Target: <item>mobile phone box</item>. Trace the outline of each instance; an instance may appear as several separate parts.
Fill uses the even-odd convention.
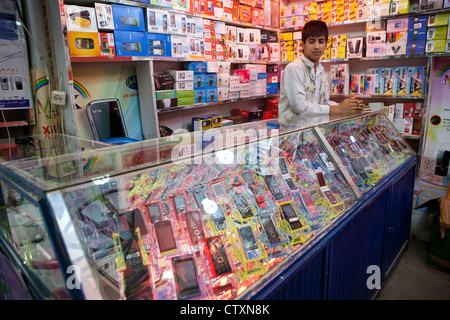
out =
[[[167,33],[168,31],[168,13],[165,11],[152,8],[147,8],[146,11],[146,29],[148,32],[155,33]]]
[[[408,17],[408,30],[419,29],[426,28],[428,23],[428,15],[422,15],[418,16]]]
[[[73,5],[65,5],[64,8],[66,19],[67,31],[93,32],[98,32],[96,16],[95,8]]]
[[[185,35],[187,34],[186,15],[177,13],[169,12],[168,15],[168,33],[178,35]]]
[[[438,27],[428,27],[426,35],[427,35],[426,41],[427,40],[440,40],[447,39],[448,26],[440,26]]]
[[[407,31],[408,29],[409,22],[408,18],[401,18],[399,19],[395,19],[389,20],[387,21],[386,30],[388,33],[393,32]]]
[[[433,27],[442,26],[448,25],[449,18],[449,14],[448,12],[446,13],[441,13],[429,14],[428,17],[428,27],[433,26]]]
[[[374,95],[375,94],[379,94],[379,75],[377,74],[365,74],[364,77],[364,94]]]
[[[407,44],[406,50],[406,54],[424,54],[425,52],[426,39],[421,41],[412,41]]]
[[[193,84],[194,89],[205,88],[206,84],[205,81],[205,73],[196,73],[195,75],[194,73]]]
[[[171,56],[171,39],[170,35],[155,33],[146,33],[147,39],[148,55],[151,56]]]
[[[116,4],[111,4],[114,20],[114,26],[115,30],[120,31],[146,31],[146,27],[143,8],[139,7],[131,6]]]
[[[206,73],[205,76],[205,86],[206,88],[210,88],[212,87],[217,88],[217,73]]]
[[[119,31],[115,30],[114,35],[116,51],[116,56],[147,56],[148,54],[147,44],[146,37],[146,33],[144,32]]]
[[[189,62],[184,64],[184,69],[193,71],[195,73],[193,74],[201,73],[206,73],[207,67],[207,63],[205,62]],[[195,75],[194,75],[194,79],[195,79]]]
[[[425,53],[441,53],[445,52],[447,40],[427,40],[426,43],[425,49]]]
[[[376,43],[374,44],[367,44],[366,51],[366,57],[378,57],[385,56],[387,51],[386,44],[387,43]]]
[[[423,11],[430,10],[441,9],[443,6],[443,0],[421,0],[420,3],[420,10]]]
[[[408,42],[417,41],[422,41],[426,40],[427,36],[427,29],[426,27],[424,28],[410,29],[408,30],[408,34],[407,36]]]
[[[112,9],[110,4],[100,3],[95,3],[95,8],[97,24],[97,29],[100,31],[110,31],[114,30],[114,22],[112,13]]]
[[[100,32],[99,34],[98,32],[100,51],[100,55],[105,56],[115,56],[116,54],[115,46],[114,35],[113,33]]]
[[[387,51],[386,51],[388,56],[391,55],[402,55],[406,54],[406,51],[407,43],[400,43],[396,42],[394,43],[390,43],[386,44]]]
[[[242,83],[249,83],[250,79],[250,70],[246,69],[237,69],[233,70],[233,76],[239,76],[239,82]]]
[[[391,15],[404,14],[409,13],[410,8],[410,4],[409,0],[399,0],[391,2],[391,8],[390,13]]]
[[[195,90],[194,88],[195,94],[194,99],[195,97],[195,103],[205,103],[206,101],[206,92],[205,88],[196,88]]]
[[[167,71],[174,79],[174,81],[190,81],[194,80],[194,72],[190,70],[169,70]]]
[[[101,54],[99,39],[99,34],[96,32],[88,32],[68,31],[67,34],[69,49],[71,56],[77,57],[86,56],[100,56]]]

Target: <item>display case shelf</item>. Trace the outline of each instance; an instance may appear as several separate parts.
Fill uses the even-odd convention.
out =
[[[179,106],[171,108],[165,109],[160,109],[159,108],[158,113],[166,113],[179,111],[188,110],[199,108],[215,106],[224,104],[228,104],[237,102],[242,101],[253,100],[269,98],[275,98],[279,97],[279,94],[273,94],[271,95],[264,95],[245,98],[234,99],[228,100],[223,100],[215,102],[204,103],[200,103],[191,105]]]

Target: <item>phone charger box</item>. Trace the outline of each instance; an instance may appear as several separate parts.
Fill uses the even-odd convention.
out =
[[[71,5],[64,5],[64,9],[66,18],[67,31],[90,32],[98,32],[96,16],[95,8],[81,6]]]
[[[95,3],[95,9],[97,24],[97,29],[100,31],[109,31],[114,30],[114,22],[112,12],[112,8],[110,4],[100,3]]]
[[[194,72],[189,70],[169,70],[167,71],[174,79],[174,81],[193,81],[194,79]]]
[[[425,53],[441,53],[445,52],[447,40],[428,40],[426,43],[425,49]]]
[[[395,32],[408,31],[408,28],[409,22],[408,18],[401,18],[397,19],[387,20],[386,30],[389,34],[391,32]]]
[[[218,101],[218,91],[216,87],[207,87],[205,88],[206,98],[206,102],[214,102]]]
[[[429,27],[433,27],[442,26],[448,25],[449,15],[449,13],[447,12],[445,13],[439,13],[429,14],[428,17],[428,22],[427,26]]]
[[[114,29],[117,31],[140,31],[145,32],[146,28],[143,8],[135,6],[122,5],[118,4],[111,4],[114,20]]]
[[[363,94],[364,94],[364,74],[352,74],[350,78],[350,93]]]
[[[421,41],[426,40],[427,36],[427,28],[426,27],[424,28],[409,29],[408,32],[408,37],[407,35],[408,42],[415,41]]]
[[[146,33],[147,39],[148,56],[164,56],[168,57],[171,56],[171,39],[170,35],[165,34],[153,33]]]
[[[421,41],[413,41],[408,43],[406,49],[406,54],[424,54],[425,52],[426,39]]]
[[[93,56],[101,56],[101,53],[99,39],[99,34],[96,32],[88,32],[68,31],[67,36],[70,55],[74,57]]]
[[[379,75],[377,74],[365,74],[364,77],[364,94],[375,95],[375,94],[379,94]]]
[[[427,36],[426,40],[440,40],[447,39],[447,32],[448,27],[446,26],[440,26],[438,27],[429,27],[426,34],[427,34]]]
[[[205,88],[196,88],[195,90],[194,88],[195,94],[195,103],[205,103],[206,101],[206,92]]]
[[[115,48],[115,44],[114,37],[113,33],[108,33],[100,32],[99,34],[98,32],[100,51],[100,55],[103,56],[114,56],[116,55]]]
[[[347,58],[362,58],[364,55],[365,38],[363,37],[356,37],[352,38],[348,38],[347,43]]]
[[[408,18],[408,30],[421,29],[426,28],[428,24],[428,15],[422,15],[418,16],[413,16]]]
[[[114,35],[116,51],[116,56],[147,56],[148,54],[147,44],[146,37],[146,33],[144,32],[119,31],[115,30]]]

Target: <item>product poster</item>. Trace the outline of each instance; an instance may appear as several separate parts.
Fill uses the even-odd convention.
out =
[[[30,76],[29,72],[27,47],[23,27],[17,22],[13,2],[11,1],[4,1],[0,6],[0,102],[0,109],[15,109],[32,108],[32,98],[30,84]]]
[[[421,159],[419,180],[416,184],[416,191],[419,195],[417,201],[417,205],[434,198],[446,195],[447,185],[450,180],[449,162],[450,156],[450,107],[449,103],[450,99],[450,58],[441,58],[435,60],[430,79],[430,88],[427,115],[426,133],[424,137],[424,142],[423,151]]]
[[[93,134],[87,115],[86,109],[89,103],[104,99],[116,99],[119,101],[127,131],[128,131],[128,137],[139,140],[143,140],[136,76],[135,66],[108,66],[106,67],[73,67],[73,74],[74,76],[73,85],[77,114],[79,134],[80,138],[95,140]]]

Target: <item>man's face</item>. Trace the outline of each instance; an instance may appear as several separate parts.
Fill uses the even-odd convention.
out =
[[[302,42],[302,46],[303,52],[306,58],[313,62],[318,62],[322,56],[326,48],[327,42],[325,36],[311,36],[304,42]]]

